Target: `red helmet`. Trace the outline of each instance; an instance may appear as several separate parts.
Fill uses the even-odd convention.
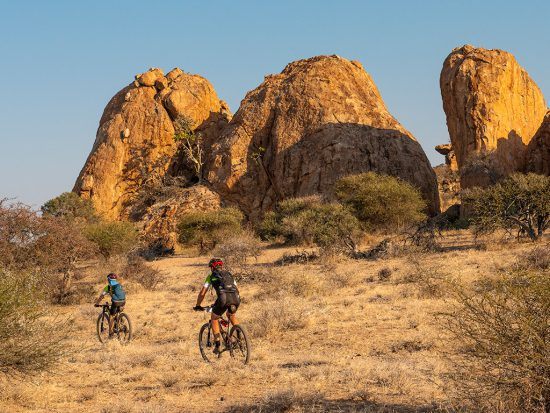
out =
[[[209,262],[209,264],[208,264],[211,269],[215,269],[224,265],[223,260],[219,258],[212,258]]]
[[[107,276],[108,279],[111,279],[116,280],[118,278],[117,274],[113,273],[109,273]]]

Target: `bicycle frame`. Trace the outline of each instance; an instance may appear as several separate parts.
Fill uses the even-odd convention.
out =
[[[229,330],[230,332],[229,325],[231,324],[229,318],[225,318],[223,314],[217,319],[220,329],[220,334],[222,338],[223,342],[227,347],[229,344]],[[213,344],[210,341],[212,326],[212,320],[209,320],[208,325],[208,340],[207,345],[209,346]],[[208,313],[212,313],[212,306],[206,307],[205,311]]]

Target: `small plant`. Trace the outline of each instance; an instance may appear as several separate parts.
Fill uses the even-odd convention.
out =
[[[194,211],[183,215],[178,225],[179,242],[188,246],[198,246],[201,254],[203,254],[214,249],[218,243],[229,237],[242,232],[242,228],[243,214],[236,208],[230,207],[212,211]]]
[[[533,241],[541,238],[550,224],[550,177],[530,173],[525,175],[517,173],[488,188],[476,188],[464,192],[463,199],[466,209],[470,213],[476,234],[489,233],[498,229],[513,230],[517,231],[517,236],[527,235]]]
[[[425,213],[426,203],[422,198],[419,191],[410,184],[397,178],[372,172],[362,174],[345,177],[336,182],[334,189],[336,196],[342,204],[349,208],[357,219],[369,230],[397,230],[425,220]]]
[[[175,133],[174,136],[174,141],[180,145],[185,157],[185,159],[194,172],[200,184],[202,178],[202,171],[204,163],[203,142],[203,136],[199,133],[195,133],[193,129],[193,121],[191,118],[184,116],[179,116],[174,122]]]
[[[85,229],[85,234],[88,239],[96,244],[101,254],[106,258],[119,254],[124,254],[130,251],[136,246],[138,239],[138,234],[133,224],[126,222],[103,222],[90,225]]]

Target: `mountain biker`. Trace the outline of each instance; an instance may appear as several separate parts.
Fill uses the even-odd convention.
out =
[[[201,289],[198,295],[196,305],[193,309],[198,312],[204,309],[200,306],[211,286],[216,292],[217,298],[212,308],[211,321],[215,342],[214,351],[215,355],[220,353],[220,333],[219,318],[227,311],[228,318],[233,326],[238,325],[238,321],[236,317],[236,312],[240,304],[240,297],[236,282],[229,271],[223,270],[223,261],[218,258],[212,258],[208,264],[212,274],[207,276]]]
[[[111,296],[111,305],[109,311],[111,316],[109,319],[109,336],[112,336],[113,334],[114,315],[118,312],[120,312],[126,301],[126,295],[121,285],[118,281],[118,276],[114,273],[109,273],[107,276],[107,280],[108,284],[102,291],[95,303],[98,307],[104,296],[109,295]]]

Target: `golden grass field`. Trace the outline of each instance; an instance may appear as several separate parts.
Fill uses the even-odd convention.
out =
[[[89,303],[55,308],[65,316],[74,318],[75,330],[71,337],[73,352],[48,372],[29,377],[8,377],[0,380],[0,412],[100,412],[104,413],[219,412],[333,411],[338,412],[421,412],[450,410],[443,378],[450,367],[442,353],[453,345],[444,339],[439,313],[452,309],[452,301],[441,286],[442,279],[455,279],[462,283],[472,283],[490,276],[498,269],[513,262],[518,255],[532,247],[530,243],[489,243],[486,250],[473,249],[469,235],[463,232],[450,232],[443,240],[448,252],[407,255],[374,261],[347,260],[273,266],[275,260],[296,249],[266,248],[253,267],[264,280],[239,283],[243,303],[237,315],[248,330],[253,345],[251,363],[244,367],[232,362],[227,353],[216,363],[206,364],[198,353],[197,332],[207,318],[206,314],[192,311],[198,291],[207,272],[207,257],[178,257],[162,259],[151,264],[164,273],[164,279],[155,291],[148,291],[137,284],[125,283],[128,296],[126,311],[133,321],[134,340],[125,347],[114,341],[101,345],[95,334],[95,321],[99,311]],[[104,273],[93,277],[97,292],[101,290]]]

